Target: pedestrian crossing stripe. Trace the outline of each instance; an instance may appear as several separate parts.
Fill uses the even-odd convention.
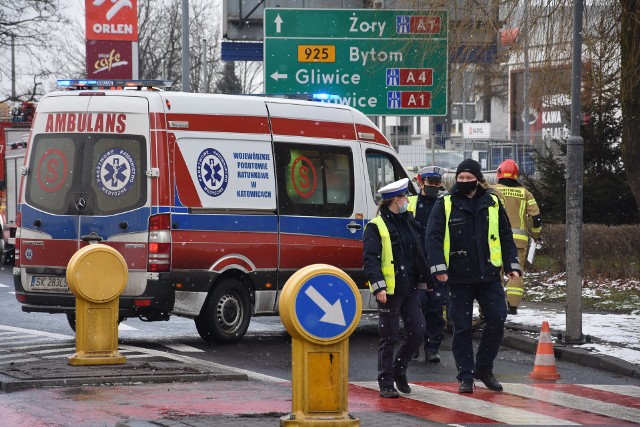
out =
[[[184,344],[178,343],[163,343],[162,345],[165,347],[172,349],[179,352],[188,353],[204,352],[204,350]]]
[[[8,288],[11,286],[7,285],[0,283],[0,288]]]
[[[429,383],[419,382],[410,384],[412,392],[398,400],[379,399],[385,401],[393,401],[394,410],[401,411],[403,406],[407,405],[406,412],[414,415],[421,414],[425,419],[445,423],[483,424],[493,423],[540,425],[636,425],[640,417],[640,400],[633,395],[640,392],[640,388],[631,386],[604,386],[599,389],[590,385],[552,384],[525,384],[503,383],[504,392],[498,393],[489,390],[478,384],[474,394],[458,394],[458,383]],[[378,382],[355,382],[351,384],[378,392]],[[421,408],[416,408],[415,404],[422,404]],[[621,387],[621,393],[616,392]]]
[[[640,398],[640,387],[627,385],[608,385],[590,384],[588,385],[583,385],[583,387],[591,388],[598,390],[607,391],[619,394],[622,394],[633,397]]]

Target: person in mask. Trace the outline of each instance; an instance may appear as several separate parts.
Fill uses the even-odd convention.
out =
[[[502,391],[503,387],[493,374],[493,367],[504,333],[504,325],[507,315],[507,308],[501,274],[502,267],[509,277],[516,278],[521,276],[521,269],[509,220],[502,204],[496,195],[488,192],[479,184],[483,179],[480,163],[471,159],[465,159],[457,166],[455,183],[451,189],[451,194],[439,198],[434,205],[426,231],[426,244],[430,269],[436,280],[447,283],[450,292],[449,309],[449,318],[453,325],[452,350],[458,371],[459,393],[474,393],[474,378],[483,382],[491,391]],[[485,323],[475,359],[473,354],[472,327],[473,305],[474,299],[478,301]]]
[[[425,322],[420,306],[418,287],[426,288],[427,264],[422,245],[419,239],[420,227],[408,209],[408,178],[404,178],[380,188],[378,192],[382,199],[379,205],[378,214],[365,227],[363,239],[363,269],[369,283],[370,289],[377,301],[379,321],[378,368],[378,380],[381,398],[399,398],[398,390],[408,395],[411,391],[407,378],[407,368],[416,349],[420,346],[425,331]],[[396,345],[400,339],[400,317],[404,325],[404,337],[396,350]]]
[[[439,349],[444,336],[444,329],[446,325],[444,310],[448,300],[448,289],[443,283],[435,281],[429,273],[427,280],[427,289],[420,290],[420,301],[426,324],[424,343],[425,362],[436,363],[440,362]],[[436,166],[428,166],[417,172],[421,190],[418,195],[409,197],[409,211],[413,213],[421,227],[420,240],[425,245],[425,232],[432,209],[438,197],[448,193],[443,186],[443,179],[446,169]],[[414,359],[419,357],[419,349],[414,355]]]

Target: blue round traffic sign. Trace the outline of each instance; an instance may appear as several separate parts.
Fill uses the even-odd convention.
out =
[[[340,336],[350,327],[356,315],[357,309],[356,297],[350,285],[340,277],[328,274],[322,274],[313,277],[302,284],[295,300],[295,308],[296,316],[301,326],[310,334],[319,338],[330,339]]]
[[[355,329],[360,319],[362,308],[362,304],[359,290],[351,278],[343,271],[337,267],[325,264],[315,264],[303,268],[294,273],[285,284],[279,300],[279,310],[284,326],[291,335],[300,339],[318,344],[327,345],[336,343],[348,337]]]

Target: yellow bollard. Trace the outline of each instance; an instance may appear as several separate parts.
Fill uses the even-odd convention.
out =
[[[360,421],[348,414],[348,339],[355,329],[361,316],[362,304],[358,288],[348,275],[336,267],[324,264],[314,264],[306,267],[294,273],[284,286],[279,302],[279,311],[283,324],[292,337],[292,413],[281,418],[280,426],[360,426]]]
[[[77,251],[72,257],[67,266],[66,278],[70,289],[76,297],[76,353],[67,359],[70,365],[92,365],[121,364],[125,363],[125,357],[118,352],[118,326],[119,296],[124,291],[128,278],[128,271],[126,262],[120,253],[112,247],[102,244],[92,244]]]

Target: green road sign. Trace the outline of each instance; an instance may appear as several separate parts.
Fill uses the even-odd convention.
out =
[[[320,9],[278,9],[265,9],[264,24],[265,32],[264,47],[265,93],[270,94],[308,94],[323,101],[350,105],[369,115],[447,115],[447,11]]]

